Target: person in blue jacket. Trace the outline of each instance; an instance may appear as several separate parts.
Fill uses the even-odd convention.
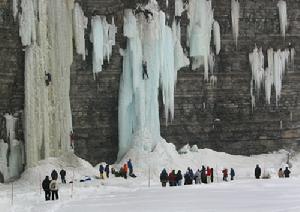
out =
[[[131,159],[129,159],[127,163],[127,164],[129,171],[129,175],[130,177],[133,173],[133,167]]]
[[[235,172],[233,168],[231,168],[230,173],[231,176],[231,180],[234,180],[235,174]]]

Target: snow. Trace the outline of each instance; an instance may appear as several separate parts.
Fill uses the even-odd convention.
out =
[[[237,0],[231,0],[231,12],[232,26],[232,30],[233,36],[235,40],[235,44],[237,48],[238,41],[239,31],[239,24],[240,12],[240,8],[239,1]]]
[[[280,27],[281,34],[284,38],[285,37],[287,28],[288,26],[287,8],[286,1],[282,0],[279,0],[278,4],[277,5],[277,6],[279,10]]]
[[[126,179],[113,177],[103,180],[97,180],[99,166],[94,167],[71,153],[66,154],[58,158],[49,158],[38,163],[36,167],[27,169],[20,179],[14,183],[14,198],[12,207],[11,202],[11,184],[0,184],[0,207],[4,212],[35,211],[56,212],[65,211],[96,211],[100,209],[104,211],[159,211],[163,208],[166,211],[245,211],[298,211],[300,203],[299,199],[300,181],[300,154],[293,154],[290,158],[290,165],[292,174],[290,179],[278,179],[277,170],[281,167],[285,168],[289,152],[282,150],[274,153],[251,156],[235,156],[206,149],[200,149],[186,145],[186,154],[178,154],[174,145],[161,141],[152,152],[131,150],[120,163],[112,165],[117,171],[130,157],[133,161],[134,173],[139,177]],[[159,181],[159,174],[164,167],[169,171],[173,169],[185,171],[189,167],[196,171],[201,165],[209,166],[215,169],[214,183],[188,186],[161,188]],[[59,172],[63,167],[67,172],[67,182],[73,180],[74,184],[61,185],[59,190],[60,200],[52,202],[45,202],[40,186],[41,181],[55,169]],[[235,181],[222,183],[222,168],[235,168],[236,176]],[[272,179],[255,180],[253,175],[256,164],[261,165],[263,175],[270,175]],[[80,183],[80,179],[86,178],[85,176],[91,177],[91,181]],[[199,199],[208,204],[202,204],[199,209]],[[148,181],[150,175],[150,188],[148,188]]]

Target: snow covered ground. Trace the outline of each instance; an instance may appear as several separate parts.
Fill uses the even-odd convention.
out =
[[[14,192],[12,205],[12,184],[0,184],[0,212],[62,212],[125,211],[170,211],[174,212],[193,211],[300,211],[300,174],[299,170],[300,156],[296,154],[291,158],[292,174],[290,179],[277,179],[276,172],[280,167],[284,167],[287,160],[287,151],[281,151],[270,154],[259,155],[250,157],[240,156],[234,156],[206,149],[190,151],[187,147],[187,153],[181,155],[177,153],[173,145],[162,141],[152,153],[133,150],[129,152],[121,163],[113,165],[117,170],[129,157],[133,160],[135,171],[138,177],[125,179],[113,177],[109,179],[102,180],[96,179],[98,172],[98,167],[93,167],[85,161],[78,158],[72,154],[65,155],[60,158],[52,158],[40,162],[36,168],[29,169],[23,174],[22,178],[13,184]],[[161,188],[158,177],[162,168],[173,169],[185,171],[188,166],[194,170],[202,165],[209,165],[217,170],[215,183],[189,186]],[[59,194],[61,198],[57,201],[45,202],[43,193],[40,187],[40,181],[54,169],[58,170],[62,168],[67,169],[67,182],[74,180],[74,184],[60,185]],[[236,180],[225,183],[221,181],[221,169],[234,167],[236,171]],[[253,179],[255,164],[260,164],[263,172],[267,172],[271,175],[272,179],[258,180]],[[90,176],[93,180],[85,182],[78,182],[85,176]],[[150,189],[147,185],[150,177]],[[149,167],[152,172],[149,174]]]

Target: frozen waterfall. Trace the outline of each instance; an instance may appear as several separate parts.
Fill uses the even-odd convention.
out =
[[[157,1],[153,0],[145,7],[153,13],[153,17],[148,21],[143,14],[133,14],[132,10],[125,10],[124,25],[124,34],[127,38],[127,47],[123,54],[123,71],[121,78],[119,96],[119,148],[118,159],[121,159],[131,147],[141,148],[147,151],[151,151],[161,139],[160,132],[159,107],[158,94],[161,87],[166,121],[174,119],[174,99],[175,85],[177,77],[177,70],[189,64],[183,52],[180,42],[180,25],[173,24],[173,30],[165,24],[166,20],[164,13],[158,9]],[[143,76],[146,70],[150,78]],[[139,135],[139,142],[136,142],[137,135]],[[179,61],[175,61],[177,57],[181,57]]]
[[[70,142],[70,133],[72,130],[72,119],[69,94],[70,88],[70,67],[73,61],[73,31],[75,32],[74,36],[77,52],[85,58],[84,31],[86,24],[86,20],[78,4],[74,5],[74,0],[41,0],[37,1],[31,0],[22,0],[21,4],[22,10],[20,14],[20,33],[22,44],[26,47],[25,52],[25,135],[24,135],[26,147],[26,162],[28,167],[34,166],[39,160],[52,156],[58,156],[67,151],[71,151]]]

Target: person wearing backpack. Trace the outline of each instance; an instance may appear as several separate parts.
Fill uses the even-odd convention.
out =
[[[51,180],[50,184],[49,188],[50,187],[51,194],[52,198],[52,200],[56,199],[57,200],[59,199],[58,194],[58,184],[57,180]]]

